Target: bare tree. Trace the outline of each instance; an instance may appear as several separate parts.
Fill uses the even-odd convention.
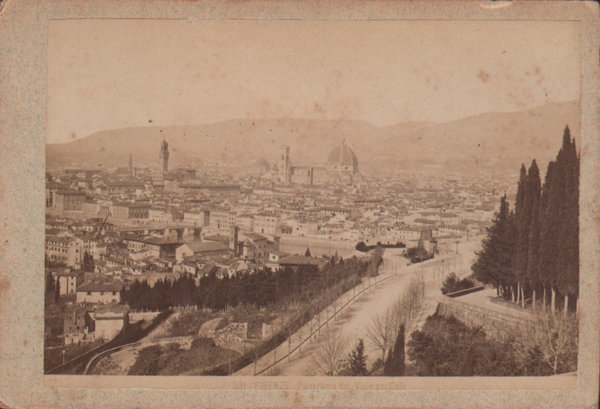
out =
[[[534,320],[528,325],[521,326],[520,331],[513,345],[515,355],[524,363],[537,353],[543,362],[549,369],[552,374],[568,372],[576,370],[578,346],[578,320],[575,314],[562,314],[556,311],[536,311]]]
[[[403,321],[405,323],[414,318],[421,307],[423,299],[423,294],[421,284],[417,279],[413,279],[409,284],[399,300],[396,303],[393,308],[394,314],[397,315],[397,323],[398,327]]]
[[[414,278],[408,285],[402,295],[392,307],[383,314],[373,317],[367,329],[367,337],[372,344],[382,352],[382,360],[385,360],[386,352],[390,351],[396,339],[399,328],[403,324],[405,325],[416,316],[421,307],[423,300],[423,293],[422,282]]]
[[[333,376],[338,375],[344,366],[346,355],[347,340],[334,330],[333,331],[329,331],[322,337],[318,341],[317,351],[313,359],[313,363],[318,370],[328,376]]]
[[[394,341],[396,334],[395,334],[400,324],[400,316],[394,312],[394,308],[388,310],[384,313],[373,317],[371,322],[367,328],[367,336],[370,342],[377,348],[381,350],[382,356],[382,361],[384,361],[386,353]]]

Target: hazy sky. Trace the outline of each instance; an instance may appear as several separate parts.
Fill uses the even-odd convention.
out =
[[[550,102],[578,99],[580,75],[577,24],[569,22],[361,21],[357,22],[247,21],[234,20],[189,22],[178,20],[61,20],[50,22],[48,57],[47,141],[51,143],[70,141],[101,130],[150,125],[191,125],[240,118],[299,117],[333,119],[361,119],[376,125],[385,125],[408,121],[429,121],[442,122],[488,111],[514,111]]]

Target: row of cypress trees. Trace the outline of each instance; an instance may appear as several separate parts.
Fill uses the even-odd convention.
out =
[[[555,159],[549,163],[542,186],[538,165],[534,159],[529,168],[521,167],[515,204],[512,210],[505,196],[501,197],[500,208],[487,232],[477,259],[472,268],[476,278],[486,283],[492,283],[505,298],[524,305],[528,299],[534,308],[540,303],[544,306],[549,305],[552,310],[563,307],[564,311],[577,309],[579,273],[579,156],[567,125],[564,131],[562,147]]]
[[[221,278],[217,277],[215,270],[197,280],[190,275],[184,275],[176,279],[159,279],[152,286],[146,281],[135,281],[120,291],[121,303],[128,304],[133,310],[164,310],[174,306],[196,305],[216,310],[221,310],[241,304],[252,305],[259,308],[278,302],[310,302],[329,289],[342,291],[347,286],[357,285],[364,276],[376,274],[378,266],[381,262],[381,252],[377,252],[371,259],[353,257],[345,260],[341,258],[332,258],[321,269],[314,265],[303,265],[296,268],[287,267],[274,271],[265,267],[251,274],[238,274],[231,277],[227,275]]]

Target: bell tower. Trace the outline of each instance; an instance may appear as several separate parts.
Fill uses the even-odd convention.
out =
[[[282,183],[286,185],[291,184],[291,174],[292,172],[290,160],[290,150],[289,146],[285,146],[282,153],[281,158],[279,169],[279,177]]]
[[[167,174],[168,172],[168,163],[169,155],[168,144],[164,138],[163,136],[163,140],[161,144],[161,148],[160,152],[159,157],[162,160],[163,176]]]

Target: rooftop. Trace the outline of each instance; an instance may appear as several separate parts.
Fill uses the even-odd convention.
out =
[[[224,251],[229,250],[229,247],[223,243],[218,241],[215,242],[211,241],[206,241],[200,242],[196,241],[194,242],[184,243],[189,248],[195,253],[209,252],[218,251]]]
[[[88,282],[84,283],[77,288],[77,292],[113,292],[120,291],[124,284],[120,281],[114,281],[108,283]]]

